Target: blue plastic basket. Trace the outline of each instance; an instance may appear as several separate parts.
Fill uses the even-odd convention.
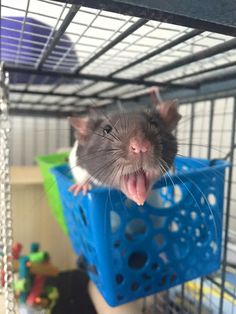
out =
[[[109,191],[103,188],[93,188],[86,196],[80,195],[74,197],[68,190],[72,181],[68,166],[59,166],[52,170],[56,178],[60,193],[71,241],[76,253],[86,261],[88,273],[91,279],[96,285],[108,303],[113,306],[128,302],[154,293],[207,274],[215,271],[220,267],[221,239],[225,168],[229,165],[223,160],[210,161],[205,159],[176,158],[175,163],[176,174],[170,174],[158,182],[154,187],[146,203],[142,206],[138,206],[133,202],[129,200],[120,192],[116,190]]]

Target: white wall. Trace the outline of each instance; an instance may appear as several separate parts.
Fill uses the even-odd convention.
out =
[[[34,164],[34,158],[39,155],[42,155],[55,152],[57,149],[69,146],[70,129],[67,119],[42,118],[38,117],[37,118],[31,117],[11,116],[11,129],[12,129],[10,145],[11,153],[11,165],[30,165]]]

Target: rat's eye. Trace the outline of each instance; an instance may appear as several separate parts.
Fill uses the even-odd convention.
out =
[[[103,134],[104,136],[108,134],[112,131],[112,126],[110,125],[106,125],[103,129]]]

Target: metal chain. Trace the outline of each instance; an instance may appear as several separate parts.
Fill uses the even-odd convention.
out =
[[[5,314],[15,314],[15,300],[13,284],[12,250],[13,239],[12,220],[10,189],[9,156],[10,151],[9,150],[8,141],[10,130],[10,126],[8,114],[9,97],[8,92],[8,87],[9,79],[8,74],[4,72],[3,63],[0,66],[0,235],[1,255],[0,268],[3,278],[4,284],[3,288],[5,299]]]

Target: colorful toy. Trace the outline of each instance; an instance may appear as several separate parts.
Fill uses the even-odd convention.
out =
[[[30,249],[30,253],[26,255],[19,256],[23,246],[18,243],[13,245],[13,263],[14,271],[18,273],[18,278],[15,280],[14,285],[15,292],[21,306],[22,305],[26,304],[28,308],[44,308],[48,310],[48,313],[50,313],[56,302],[59,296],[58,291],[56,287],[46,286],[45,283],[47,277],[53,277],[57,276],[59,272],[57,268],[50,263],[50,257],[47,252],[39,251],[40,248],[38,243],[32,243]]]
[[[12,248],[12,255],[14,260],[15,260],[19,259],[22,248],[22,245],[19,243],[15,243]]]

